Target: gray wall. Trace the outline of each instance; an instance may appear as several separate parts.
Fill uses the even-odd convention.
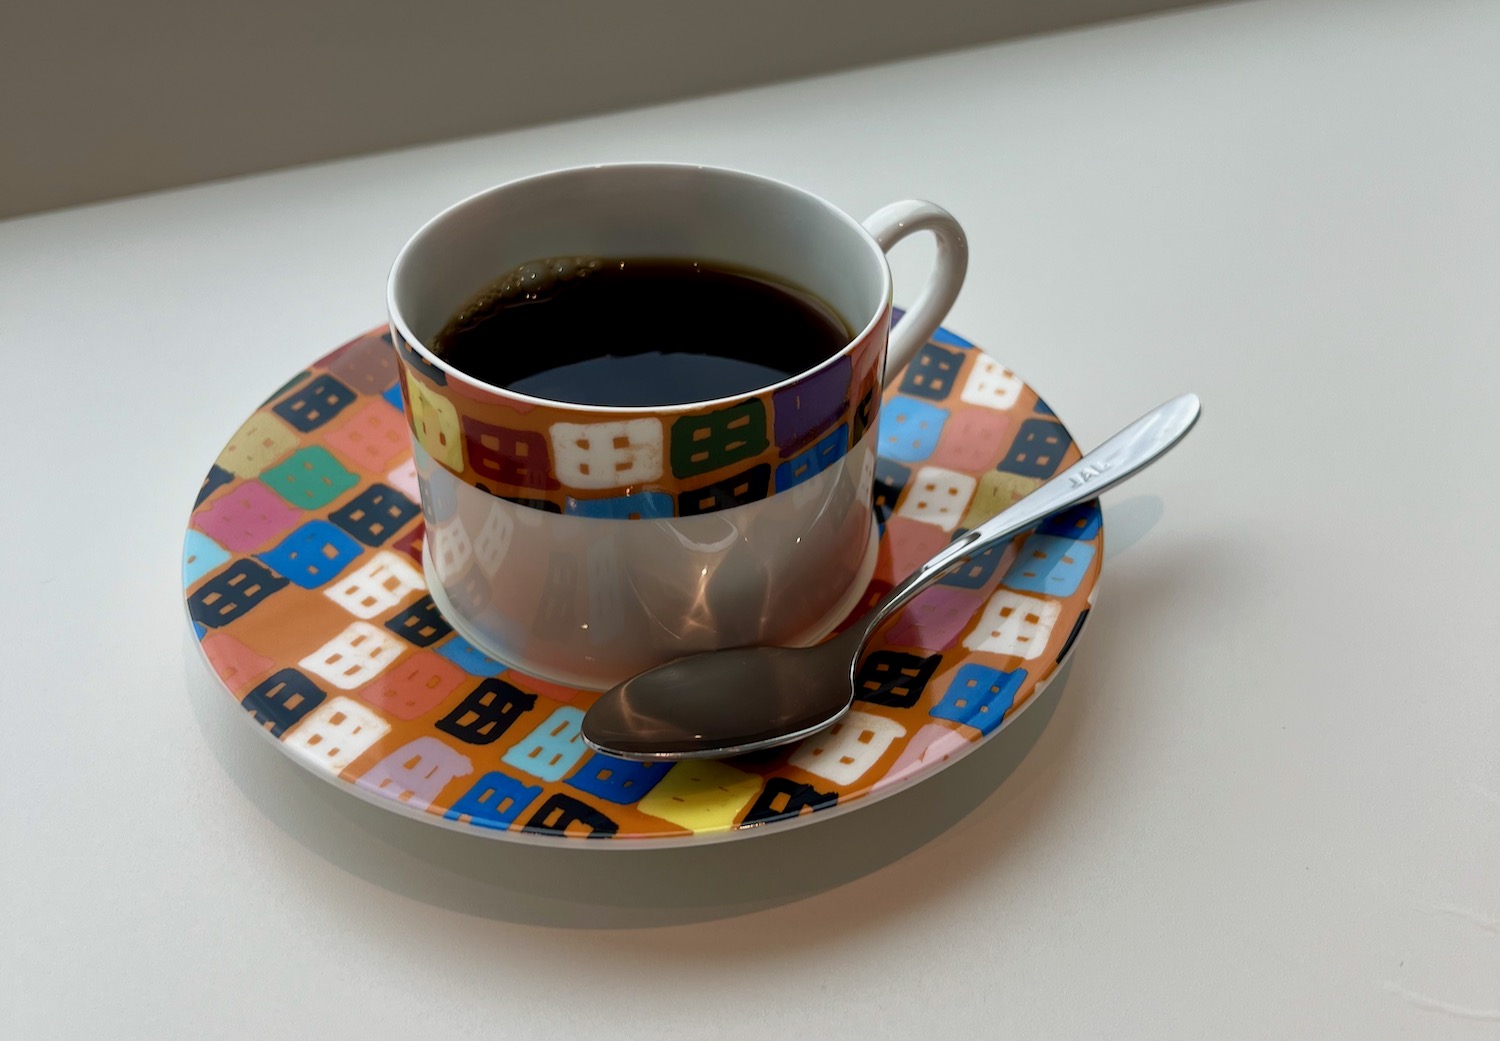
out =
[[[529,3],[395,0],[265,0],[229,5],[208,0],[127,1],[11,0],[0,47],[0,217],[267,169],[422,143],[717,91],[1185,5],[1189,0],[804,0],[533,0]]]

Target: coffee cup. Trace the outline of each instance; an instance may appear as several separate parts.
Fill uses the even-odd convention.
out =
[[[459,202],[425,224],[402,248],[388,278],[388,304],[426,524],[424,566],[431,596],[449,623],[478,650],[538,678],[598,690],[675,657],[723,646],[811,644],[827,635],[858,603],[874,568],[878,539],[871,499],[882,391],[935,332],[959,291],[968,262],[964,233],[950,214],[929,202],[894,202],[861,223],[811,192],[757,174],[695,165],[626,163],[564,169],[506,183]],[[772,277],[825,303],[852,332],[846,343],[803,371],[737,394],[663,404],[600,405],[530,394],[478,379],[433,349],[440,332],[483,288],[524,265],[561,257],[691,258]],[[937,239],[936,264],[910,310],[892,327],[892,278],[884,252],[919,230]],[[506,350],[546,351],[544,343],[513,343]]]

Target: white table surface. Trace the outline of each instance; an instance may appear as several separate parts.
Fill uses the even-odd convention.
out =
[[[1260,1],[1050,37],[707,100],[221,184],[0,224],[0,318],[10,490],[0,522],[4,559],[0,884],[0,1037],[9,1038],[514,1038],[1500,1038],[1500,697],[1496,470],[1500,459],[1500,4]],[[192,651],[176,579],[185,518],[204,471],[243,417],[303,364],[382,319],[382,281],[395,250],[428,214],[475,189],[541,168],[620,158],[674,158],[754,168],[812,188],[858,215],[908,194],[940,200],[971,230],[973,267],[950,323],[1028,377],[1087,446],[1171,393],[1197,390],[1206,418],[1178,453],[1106,501],[1108,553],[1099,608],[1063,681],[987,748],[899,798],[797,832],[693,850],[626,853],[519,848],[448,833],[376,810],[306,775],[256,736]],[[927,256],[904,246],[896,259],[898,287],[916,285]]]

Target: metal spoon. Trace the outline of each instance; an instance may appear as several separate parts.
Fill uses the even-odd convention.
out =
[[[581,723],[584,741],[596,750],[627,759],[666,760],[725,757],[789,743],[831,725],[850,708],[855,694],[854,677],[869,639],[904,604],[960,563],[1123,481],[1166,453],[1191,429],[1201,412],[1198,396],[1189,393],[1169,401],[1123,429],[1078,462],[996,516],[959,537],[892,589],[869,613],[836,638],[809,648],[758,646],[698,653],[658,666],[613,687],[598,698]]]

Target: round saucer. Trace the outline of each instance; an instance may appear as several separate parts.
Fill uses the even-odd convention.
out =
[[[185,541],[183,576],[188,611],[208,665],[257,727],[296,762],[359,797],[425,821],[506,840],[652,848],[724,840],[806,824],[871,803],[934,774],[998,733],[1045,687],[1073,647],[1093,601],[1102,555],[1102,516],[1089,502],[976,559],[913,602],[877,641],[859,673],[855,708],[834,726],[792,746],[728,760],[641,764],[593,753],[580,739],[579,722],[595,694],[535,679],[489,659],[450,629],[427,591],[422,564],[423,520],[393,349],[383,328],[347,343],[292,378],[239,427],[202,483]],[[955,536],[1025,495],[1080,454],[1062,423],[1024,382],[964,340],[940,330],[884,397],[874,498],[882,537],[876,569],[856,615]]]

